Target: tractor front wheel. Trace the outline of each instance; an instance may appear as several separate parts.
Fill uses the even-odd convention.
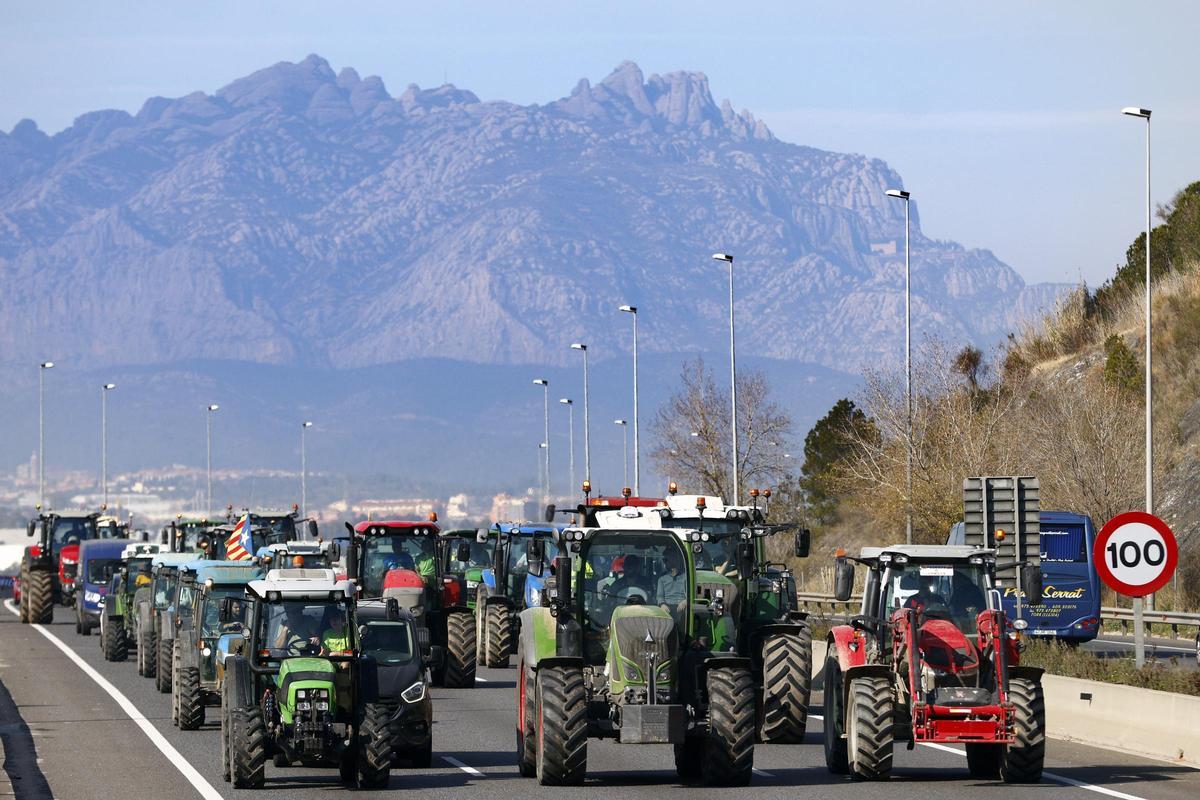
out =
[[[447,643],[442,684],[447,688],[474,688],[476,674],[475,621],[473,614],[465,611],[456,611],[447,615]]]
[[[509,666],[512,643],[512,619],[507,607],[500,603],[494,603],[487,606],[485,617],[485,666],[496,668],[505,668]]]
[[[23,582],[22,591],[23,600],[28,595],[27,617],[29,622],[37,624],[51,624],[53,620],[53,577],[50,572],[42,570],[31,570],[28,574],[28,582]]]
[[[759,740],[765,743],[780,744],[801,744],[806,734],[807,709],[811,691],[811,633],[806,630],[802,633],[787,633],[770,636],[763,642],[763,684],[757,716]]]
[[[894,704],[891,686],[885,677],[860,677],[852,680],[850,687],[850,710],[847,737],[849,761],[853,777],[860,780],[884,780],[890,775],[893,758],[893,728]]]
[[[756,696],[753,678],[749,669],[741,667],[720,667],[709,670],[707,677],[709,725],[705,742],[701,778],[706,785],[729,786],[745,786],[749,784],[753,772]]]
[[[266,743],[266,730],[261,710],[255,707],[233,709],[229,716],[230,728],[228,737],[229,747],[229,770],[234,788],[247,789],[261,789],[265,781]]]
[[[587,740],[586,697],[582,671],[578,666],[553,666],[539,669],[536,674],[536,760],[538,781],[542,785],[559,786],[582,785],[586,774]]]
[[[1000,760],[999,773],[1004,783],[1035,783],[1041,780],[1044,762],[1046,731],[1044,694],[1040,682],[1022,678],[1009,679],[1009,699],[1014,707],[1014,741],[1006,747]]]
[[[201,691],[199,669],[192,667],[181,667],[177,679],[177,688],[178,692],[177,703],[178,726],[181,730],[190,731],[197,730],[203,725],[205,718],[205,708]]]
[[[104,627],[103,638],[103,655],[105,660],[111,662],[122,662],[128,659],[128,643],[125,635],[125,631],[119,620],[109,619]]]
[[[843,683],[840,664],[831,644],[824,668],[823,711],[824,716],[823,727],[824,752],[828,770],[835,774],[847,774],[849,770],[849,761],[847,747],[847,741],[844,737],[844,722]]]
[[[147,678],[155,678],[157,657],[157,636],[155,632],[143,632],[139,635],[138,658],[139,674]]]
[[[167,640],[159,638],[156,644],[156,658],[155,679],[156,687],[160,693],[169,693],[171,689],[173,640]]]
[[[516,746],[519,774],[523,777],[537,777],[537,745],[534,725],[536,717],[535,692],[535,677],[533,671],[526,666],[524,648],[518,645],[517,704]]]
[[[386,788],[389,782],[393,751],[392,736],[387,723],[392,714],[386,705],[376,704],[367,704],[364,709],[364,714],[357,739],[356,784],[361,789],[379,789]]]

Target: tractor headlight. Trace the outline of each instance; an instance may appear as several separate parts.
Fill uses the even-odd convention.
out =
[[[401,697],[408,703],[417,703],[424,699],[426,692],[426,684],[422,681],[418,681],[406,689],[401,693]]]
[[[299,689],[296,693],[297,700],[303,700],[307,699],[308,695],[308,690],[304,689]]]
[[[319,711],[329,711],[329,702],[326,700],[316,702],[316,709]]]
[[[313,708],[311,702],[307,701],[298,701],[296,707],[298,711],[309,711]]]

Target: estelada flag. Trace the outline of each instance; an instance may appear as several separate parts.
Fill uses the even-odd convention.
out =
[[[238,522],[226,541],[226,559],[240,561],[251,560],[252,556],[250,551],[252,548],[250,516],[247,512]]]

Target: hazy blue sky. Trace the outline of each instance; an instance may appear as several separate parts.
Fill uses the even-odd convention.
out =
[[[1161,202],[1200,174],[1200,99],[1195,58],[1200,2],[855,2],[477,2],[205,2],[196,3],[6,3],[0,37],[0,125],[6,131],[24,116],[55,133],[84,111],[112,107],[136,111],[147,96],[209,91],[268,64],[319,53],[334,65],[381,76],[394,95],[411,82],[430,87],[448,80],[487,99],[543,103],[567,94],[581,76],[598,82],[622,59],[636,60],[647,74],[683,69],[706,72],[715,95],[762,117],[782,140],[880,157],[899,170],[918,202],[927,234],[993,250],[1030,280],[1104,280],[1141,226],[1144,124],[1119,116],[1121,106],[1138,104],[1154,109],[1154,200]]]

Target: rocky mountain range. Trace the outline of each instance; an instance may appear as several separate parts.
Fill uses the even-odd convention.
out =
[[[25,365],[50,356],[91,366],[172,364],[190,360],[224,360],[325,369],[361,368],[431,357],[487,364],[574,364],[567,343],[587,339],[600,359],[629,347],[629,331],[615,307],[628,301],[641,306],[641,346],[648,352],[720,351],[726,336],[725,273],[709,256],[718,249],[736,255],[740,349],[766,358],[813,363],[845,371],[899,357],[903,316],[903,209],[883,192],[903,182],[883,161],[785,143],[749,113],[714,101],[704,74],[683,72],[646,77],[634,63],[624,63],[597,85],[582,79],[566,97],[540,106],[488,101],[450,85],[389,95],[382,81],[310,56],[301,62],[275,64],[209,94],[150,98],[136,115],[110,110],[86,114],[52,137],[26,119],[0,139],[0,362]],[[915,328],[953,341],[993,342],[1054,300],[1060,285],[1029,285],[991,253],[923,237],[913,206]]]

